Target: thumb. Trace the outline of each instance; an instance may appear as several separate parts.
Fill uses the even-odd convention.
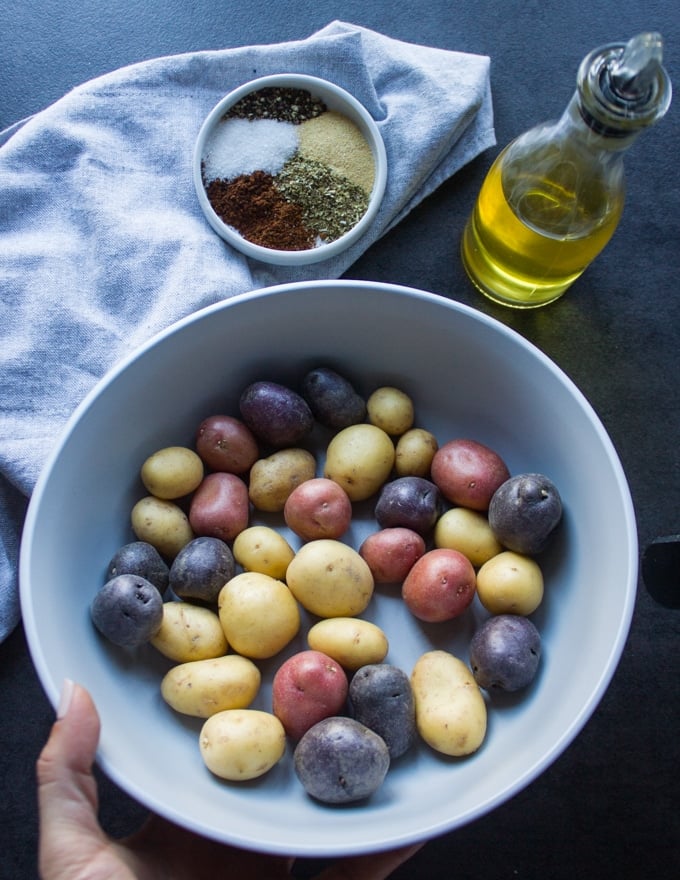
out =
[[[62,855],[72,846],[82,846],[86,840],[96,848],[106,839],[97,821],[97,789],[92,769],[100,732],[99,716],[91,697],[85,689],[67,680],[63,687],[56,720],[37,762],[38,802],[40,817],[40,859],[58,863]]]

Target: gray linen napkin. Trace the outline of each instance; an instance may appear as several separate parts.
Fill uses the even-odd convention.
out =
[[[49,107],[0,136],[0,641],[12,631],[19,619],[17,564],[19,539],[26,503],[47,455],[72,411],[95,383],[121,357],[172,322],[204,306],[248,290],[288,281],[338,277],[375,241],[464,164],[495,143],[487,57],[407,44],[355,25],[336,21],[306,39],[281,44],[183,54],[128,66],[80,86]],[[301,268],[274,267],[248,261],[213,234],[201,212],[192,186],[191,163],[194,142],[205,115],[228,91],[253,77],[282,72],[308,73],[326,78],[354,93],[376,120],[386,144],[390,172],[383,207],[371,230],[350,249],[333,260]]]

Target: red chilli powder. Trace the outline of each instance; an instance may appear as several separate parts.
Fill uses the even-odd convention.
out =
[[[273,175],[257,169],[251,174],[243,175],[228,181],[220,179],[213,180],[207,187],[207,196],[213,208],[222,221],[236,229],[242,236],[253,243],[267,248],[281,250],[305,250],[314,247],[315,235],[304,226],[302,208],[285,200],[275,186]]]

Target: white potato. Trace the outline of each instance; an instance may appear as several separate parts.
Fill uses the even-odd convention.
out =
[[[433,434],[423,428],[412,428],[400,436],[396,445],[395,469],[398,476],[418,476],[429,479],[431,463],[438,448],[438,442]]]
[[[204,475],[204,466],[202,460],[195,451],[186,447],[178,446],[171,446],[159,450],[147,458],[142,465],[140,476],[145,487],[150,494],[158,498],[172,500],[188,495],[200,485]]]
[[[153,496],[146,496],[138,501],[134,506],[131,513],[131,526],[138,540],[147,542],[156,548],[160,554],[169,559],[174,559],[181,549],[195,537],[187,516],[181,508],[172,501],[157,498]]]
[[[181,601],[171,601],[163,604],[163,616],[160,628],[156,634],[150,641],[154,648],[170,659],[180,663],[221,657],[228,652],[228,644],[217,614],[208,608]]]
[[[284,537],[274,529],[266,526],[251,526],[240,533],[235,539],[232,547],[234,558],[245,570],[263,573],[280,580],[284,579],[288,565],[296,554]]]
[[[388,653],[389,645],[386,635],[378,626],[368,621],[353,617],[336,617],[322,620],[312,626],[307,635],[309,647],[328,655],[347,670],[356,670],[365,665],[381,663]]]
[[[286,739],[284,727],[275,715],[262,711],[251,709],[234,709],[218,713],[207,720],[201,730],[199,740],[200,753],[208,769],[218,777],[231,781],[244,781],[262,776],[278,763],[285,753]]]
[[[394,444],[389,435],[382,429],[372,424],[356,424],[339,431],[332,439],[327,447],[324,476],[333,480],[341,486],[352,501],[363,501],[376,493],[388,478],[394,464],[395,454]]]
[[[475,681],[471,671],[464,662],[446,651],[434,650],[421,655],[413,668],[411,679],[416,711],[416,726],[421,737],[429,746],[441,753],[452,756],[465,756],[473,753],[480,747],[486,734],[487,722],[487,709],[482,693]]]
[[[492,614],[502,614],[507,613],[527,616],[533,613],[541,604],[544,593],[544,581],[541,569],[533,558],[506,550],[487,561],[477,572],[477,594],[482,605]]]
[[[300,483],[315,477],[316,463],[314,456],[307,450],[298,448],[285,448],[277,451],[266,458],[258,459],[252,467],[249,474],[249,494],[250,500],[256,509],[263,512],[281,512],[289,495]]]
[[[495,536],[484,513],[461,507],[454,507],[445,512],[436,523],[434,533],[434,543],[436,547],[456,550],[466,556],[477,569],[494,556],[502,552],[504,548]]]
[[[368,564],[353,548],[335,539],[317,539],[302,546],[288,567],[286,578],[290,591],[306,610],[322,618],[355,616],[364,611],[373,595],[374,579]]]
[[[375,390],[369,397],[366,403],[367,413],[369,422],[385,431],[389,435],[398,436],[403,434],[412,427],[414,419],[414,406],[410,397],[404,391],[392,386],[385,386]]]
[[[201,718],[207,718],[224,710],[247,708],[256,697],[261,683],[261,674],[257,666],[250,660],[235,654],[231,654],[219,658],[193,661],[172,667],[161,681],[161,693],[165,701],[177,712]]]
[[[299,607],[291,590],[281,581],[259,572],[244,572],[229,580],[220,591],[218,598],[218,613],[226,638],[233,650],[246,657],[264,659],[274,656],[293,639],[299,630],[301,622]]]

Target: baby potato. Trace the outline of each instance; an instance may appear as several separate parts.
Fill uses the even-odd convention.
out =
[[[248,524],[250,515],[248,488],[243,480],[238,475],[222,472],[215,472],[206,476],[192,498],[189,513],[189,518],[192,528],[197,535],[216,538],[225,542],[232,541]]]
[[[388,653],[389,645],[386,635],[378,626],[368,621],[353,617],[336,617],[322,620],[313,625],[308,632],[307,640],[310,648],[328,655],[347,670],[354,671],[365,665],[381,663]]]
[[[260,572],[276,579],[284,580],[287,568],[295,555],[294,551],[282,535],[274,529],[266,526],[251,526],[240,533],[235,539],[232,546],[233,554],[236,561],[247,571]]]
[[[493,494],[510,476],[507,466],[498,453],[483,444],[471,439],[460,438],[451,440],[438,449],[433,459],[431,467],[431,479],[439,488],[445,498],[455,505],[481,511],[487,511]]]
[[[292,640],[299,630],[301,622],[299,609],[292,591],[281,581],[259,572],[244,572],[229,580],[221,590],[218,599],[218,613],[227,641],[236,652],[252,659],[266,659],[276,654]]]
[[[348,691],[348,682],[346,674],[337,661],[322,652],[314,650],[303,650],[289,657],[278,669],[272,681],[272,709],[283,725],[288,736],[298,741],[307,730],[324,718],[340,714],[345,704]]]
[[[286,525],[301,538],[306,541],[324,538],[338,539],[349,530],[352,517],[352,504],[344,489],[332,480],[320,477],[303,482],[293,490],[286,501],[283,512]]]
[[[429,623],[448,621],[461,615],[468,607],[474,598],[476,587],[475,571],[469,560],[460,552],[443,548],[436,548],[427,552],[417,560],[407,575],[402,585],[402,598],[409,611],[418,619]]]
[[[249,481],[249,494],[250,500],[256,509],[262,512],[282,512],[287,499],[293,490],[304,481],[312,479],[316,471],[316,462],[311,452],[300,448],[288,448],[279,450],[266,458],[258,459],[250,470]]]
[[[510,551],[504,551],[483,564],[477,574],[477,593],[482,604],[491,614],[515,614],[527,616],[534,612],[542,602],[544,591],[544,582],[542,572],[537,562],[530,557]]]
[[[260,669],[250,660],[235,653],[218,658],[192,661],[171,668],[161,681],[161,694],[166,703],[177,712],[195,717],[206,718],[224,710],[247,708],[256,697],[261,683]]]
[[[217,614],[209,608],[195,605],[182,601],[170,601],[163,604],[163,615],[160,628],[151,641],[152,646],[166,657],[178,663],[221,657],[228,652],[228,644]]]
[[[331,539],[320,539],[303,545],[288,567],[286,578],[290,591],[305,609],[311,613],[323,618],[355,616],[364,611],[373,595],[374,581],[369,567],[356,550],[341,542]]]
[[[260,455],[257,441],[248,427],[240,420],[228,415],[217,414],[205,418],[200,424],[196,434],[196,451],[204,462],[214,471],[222,471],[238,474],[245,474]]]
[[[456,507],[445,512],[436,523],[434,533],[434,543],[436,547],[456,550],[464,554],[475,567],[479,567],[504,549],[493,533],[486,515],[480,512],[460,507]]]
[[[395,455],[394,445],[388,434],[379,427],[369,424],[356,424],[339,431],[332,439],[327,447],[324,476],[336,482],[345,490],[351,501],[359,501],[364,500],[375,494],[388,478],[393,467]]]
[[[284,755],[286,746],[286,735],[282,724],[272,713],[252,709],[232,709],[212,715],[204,724],[199,735],[200,753],[208,769],[217,776],[228,781],[244,781],[260,777],[273,768]]]
[[[438,752],[452,756],[463,756],[471,754],[479,748],[485,738],[487,725],[487,714],[486,703],[470,669],[459,659],[446,651],[434,650],[425,653],[417,660],[411,675],[411,683],[415,704],[417,730],[424,741]]]
[[[159,450],[147,458],[141,468],[141,478],[145,487],[150,494],[158,498],[170,500],[179,498],[187,495],[194,491],[202,481],[204,474],[203,462],[196,452],[191,449],[180,446],[171,446]]]
[[[429,477],[431,464],[439,445],[433,434],[423,428],[412,428],[401,435],[398,440],[396,446],[395,469],[398,476],[410,476]]]
[[[414,419],[414,408],[412,400],[406,393],[399,389],[391,386],[385,386],[375,390],[369,397],[366,403],[367,413],[369,422],[385,431],[388,435],[397,436],[402,435],[412,427]]]
[[[157,498],[153,496],[146,496],[138,501],[134,506],[131,513],[131,526],[138,540],[146,542],[156,548],[161,555],[172,560],[185,545],[195,537],[188,518],[182,509],[172,501]]]
[[[371,569],[375,582],[381,584],[402,583],[415,563],[426,551],[426,544],[424,538],[413,530],[401,527],[384,528],[369,535],[360,546],[359,552]]]

